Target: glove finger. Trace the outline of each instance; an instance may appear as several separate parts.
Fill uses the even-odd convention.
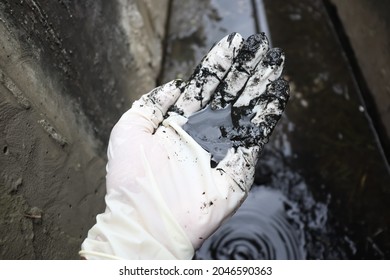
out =
[[[280,118],[285,108],[287,102],[289,98],[289,85],[287,81],[282,78],[280,78],[267,85],[266,91],[260,95],[252,111],[255,114],[251,121],[253,124],[260,128],[259,138],[256,142],[262,145],[268,142],[268,138],[276,125],[277,122]]]
[[[237,54],[243,43],[243,39],[241,35],[237,33],[233,33],[230,35],[225,37],[215,45],[203,59],[201,63],[198,65],[190,79],[183,93],[171,110],[172,111],[188,117],[202,108],[209,102],[212,93],[213,93],[220,82],[232,65],[233,61]]]
[[[177,101],[181,93],[181,88],[184,83],[180,80],[174,80],[154,89],[150,92],[144,95],[138,100],[133,103],[132,108],[123,115],[119,122],[121,124],[127,125],[131,124],[141,126],[147,133],[153,133],[162,121],[164,116],[169,108]]]
[[[241,94],[237,100],[234,104],[234,107],[248,106],[253,99],[255,99],[266,90],[266,86],[272,81],[280,77],[284,66],[285,56],[281,49],[277,48],[272,48],[274,49],[269,50],[265,56],[262,60],[258,65],[254,73],[249,79],[244,89]]]
[[[266,90],[256,99],[251,104],[251,106],[246,106],[234,108],[232,112],[233,120],[238,119],[235,124],[235,129],[228,131],[228,135],[233,142],[233,147],[239,147],[237,146],[247,147],[258,146],[259,150],[261,151],[263,147],[268,141],[269,137],[281,116],[284,110],[289,97],[289,86],[287,81],[282,78],[280,78],[268,84]]]
[[[220,176],[224,176],[229,183],[229,185],[237,191],[248,192],[253,182],[255,169],[256,164],[260,153],[263,147],[268,141],[270,135],[284,110],[289,97],[289,86],[286,80],[279,78],[268,85],[264,93],[258,99],[252,111],[255,115],[251,120],[249,125],[245,124],[245,119],[241,124],[245,125],[247,129],[242,128],[238,131],[246,135],[237,136],[237,141],[238,147],[234,145],[228,151],[225,157],[218,164],[215,168],[215,172],[218,172]],[[248,137],[255,139],[244,140]],[[240,136],[243,139],[239,140]]]
[[[269,43],[267,38],[264,33],[252,35],[245,41],[236,58],[231,68],[222,82],[218,86],[215,93],[212,97],[211,106],[213,110],[225,108],[230,103],[234,100],[252,74],[259,62],[267,52],[269,47]]]

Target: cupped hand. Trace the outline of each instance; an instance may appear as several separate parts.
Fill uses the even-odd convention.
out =
[[[140,98],[121,118],[112,130],[108,150],[106,212],[97,217],[97,223],[91,230],[83,248],[85,252],[98,251],[105,254],[126,258],[169,258],[188,259],[207,237],[212,234],[227,217],[231,216],[244,200],[253,182],[255,166],[262,148],[284,110],[289,94],[288,83],[280,77],[284,63],[284,55],[280,49],[269,49],[265,34],[252,35],[246,41],[236,32],[220,40],[203,59],[187,82],[173,81],[155,89]],[[90,240],[97,240],[105,245],[100,247]]]

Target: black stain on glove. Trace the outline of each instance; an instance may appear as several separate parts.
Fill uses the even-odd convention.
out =
[[[222,109],[217,110],[213,110],[208,106],[199,112],[191,116],[183,128],[199,145],[212,155],[212,161],[217,163],[223,159],[230,148],[247,147],[258,146],[262,148],[264,144],[268,142],[268,139],[278,120],[279,120],[289,98],[289,89],[288,82],[280,78],[269,84],[265,92],[247,106],[239,107],[233,107],[230,105]],[[252,121],[256,114],[253,110],[258,103],[267,104],[272,102],[276,106],[277,112],[264,110],[264,114],[256,126]]]

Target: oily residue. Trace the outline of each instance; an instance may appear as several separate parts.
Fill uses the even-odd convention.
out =
[[[231,147],[237,148],[238,146],[250,147],[258,145],[261,147],[268,142],[268,138],[280,117],[285,107],[288,97],[288,83],[282,79],[278,79],[267,87],[266,92],[248,106],[240,107],[236,107],[229,105],[222,109],[213,110],[210,106],[191,116],[188,121],[182,128],[189,134],[207,151],[212,155],[212,161],[217,162],[221,161]],[[263,113],[253,112],[257,104],[262,104]],[[277,110],[267,105],[272,104],[276,104]],[[252,122],[255,118],[257,125]]]
[[[238,64],[242,64],[254,58],[255,55],[258,50],[262,45],[263,42],[268,41],[268,40],[263,32],[259,34],[254,34],[248,37],[248,38],[244,43],[238,55],[237,56],[236,60]]]
[[[274,65],[280,66],[283,62],[282,53],[284,52],[279,48],[273,48],[268,52],[266,56],[262,62],[263,66],[267,67],[268,66],[276,66]]]

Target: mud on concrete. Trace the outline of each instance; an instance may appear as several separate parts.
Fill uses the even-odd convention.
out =
[[[111,128],[123,112],[129,108],[133,100],[154,87],[161,59],[161,40],[164,35],[167,1],[158,1],[158,14],[152,7],[152,1],[84,1],[75,3],[68,1],[28,1],[1,1],[0,6],[0,210],[0,259],[78,259],[78,250],[90,227],[94,224],[96,215],[104,210],[106,146]]]

